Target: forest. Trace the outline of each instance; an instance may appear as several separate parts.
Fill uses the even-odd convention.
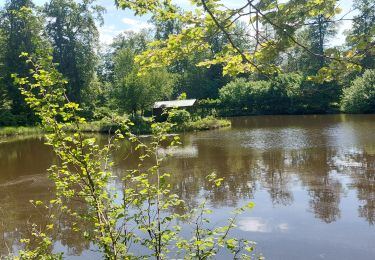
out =
[[[26,104],[20,91],[11,75],[28,76],[30,67],[20,55],[26,53],[41,57],[50,57],[67,82],[66,93],[67,97],[81,106],[81,113],[90,121],[104,121],[114,116],[141,116],[150,112],[155,101],[176,99],[181,96],[199,100],[199,105],[213,115],[231,116],[236,115],[269,114],[360,113],[375,113],[375,3],[371,0],[354,0],[350,11],[340,10],[340,1],[317,1],[308,11],[299,0],[291,6],[279,7],[279,13],[273,11],[273,1],[261,1],[253,6],[248,4],[225,17],[225,13],[212,0],[207,2],[216,13],[211,12],[216,19],[206,20],[206,29],[192,18],[186,19],[192,12],[184,10],[174,3],[159,7],[165,14],[153,13],[149,21],[152,27],[138,32],[126,31],[117,35],[109,47],[99,42],[99,27],[103,25],[103,15],[106,10],[93,0],[51,0],[39,7],[30,0],[7,0],[0,10],[0,126],[33,126],[40,121]],[[135,6],[137,1],[120,1],[112,4],[122,8],[132,8],[138,16],[152,10],[152,4],[142,10]],[[339,35],[340,23],[351,20],[351,27],[345,30],[345,36]],[[331,41],[338,37],[345,38],[345,42],[336,46]],[[247,23],[246,18],[245,8],[249,8],[250,18]],[[209,27],[214,23],[221,24],[215,30]],[[184,40],[186,47],[177,46]]]

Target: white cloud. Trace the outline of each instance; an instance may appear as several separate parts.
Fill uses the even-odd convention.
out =
[[[238,222],[239,229],[246,232],[255,232],[264,233],[277,232],[281,232],[283,233],[288,231],[289,230],[289,226],[287,223],[273,224],[268,221],[264,220],[265,219],[248,217],[244,218]]]
[[[99,27],[100,41],[101,43],[106,44],[110,44],[113,42],[113,38],[117,35],[121,33],[123,31],[116,29],[117,28],[113,25],[109,25],[111,26],[107,26]]]
[[[239,226],[239,229],[243,231],[250,232],[255,232],[266,233],[271,232],[271,228],[269,227],[265,221],[259,218],[246,218],[238,222]]]
[[[153,28],[153,25],[149,23],[143,21],[130,18],[123,18],[122,21],[124,24],[128,26],[127,31],[133,31],[138,32],[143,29],[149,29]]]
[[[285,232],[289,230],[289,225],[286,223],[282,223],[277,226],[278,230],[282,231],[280,232]]]

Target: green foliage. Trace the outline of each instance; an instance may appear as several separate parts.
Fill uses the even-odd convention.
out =
[[[287,1],[281,4],[277,1],[269,1],[265,4],[261,1],[244,1],[241,8],[231,9],[225,9],[223,1],[206,0],[204,1],[192,1],[193,11],[182,12],[168,1],[154,1],[149,5],[143,5],[141,1],[117,1],[120,7],[133,9],[138,14],[152,13],[155,20],[160,21],[177,20],[183,25],[182,29],[171,35],[166,39],[155,41],[150,48],[137,58],[137,62],[142,65],[143,70],[172,64],[177,60],[185,59],[195,53],[212,50],[214,54],[210,57],[205,57],[197,64],[201,66],[210,67],[214,65],[223,65],[223,74],[235,75],[256,72],[273,73],[280,70],[274,62],[280,52],[298,44],[294,38],[296,33],[310,20],[316,17],[330,18],[341,11],[336,4],[337,0],[323,1]],[[237,29],[240,25],[236,21],[243,16],[247,16],[255,31],[255,36],[252,40],[246,30]],[[211,40],[218,35],[222,35],[221,47],[219,51],[215,51],[215,44],[218,42]],[[246,14],[240,13],[248,7],[253,11]],[[250,44],[243,44],[245,38],[250,39]],[[260,25],[265,28],[264,32],[259,31]],[[239,34],[240,42],[233,38]]]
[[[102,14],[104,10],[102,7],[95,5],[95,0],[84,0],[79,2],[71,0],[53,0],[45,5],[43,12],[47,18],[46,31],[53,47],[53,54],[54,62],[58,63],[58,69],[69,81],[67,88],[67,94],[70,100],[80,103],[84,100],[83,91],[89,88],[94,75],[97,58],[95,51],[98,44],[99,34],[96,23],[102,23]]]
[[[200,99],[202,100],[198,100],[198,105],[199,107],[208,108],[218,108],[221,104],[221,103],[220,99]]]
[[[187,98],[187,94],[184,92],[180,94],[177,98],[177,100],[186,100]]]
[[[165,68],[159,68],[140,75],[139,72],[139,66],[134,63],[134,59],[137,49],[133,47],[137,46],[141,49],[145,47],[143,43],[147,42],[147,32],[144,31],[137,34],[131,33],[117,39],[117,40],[113,45],[117,47],[113,57],[114,61],[114,83],[116,87],[114,94],[116,102],[122,111],[135,115],[139,111],[143,112],[151,108],[155,101],[167,99],[172,95],[173,89],[176,79],[176,77]]]
[[[278,82],[275,84],[269,81],[248,81],[243,78],[242,79],[238,79],[228,84],[220,90],[220,98],[223,104],[230,108],[246,110],[250,113],[285,113],[288,108],[289,99],[287,95],[286,87]]]
[[[272,84],[272,82],[266,81],[258,81],[256,82],[252,82],[249,86],[251,89],[251,98],[253,105],[253,111],[256,113],[272,114],[273,113],[285,113],[288,108],[288,104],[289,100],[286,91],[285,86],[281,86],[280,84]]]
[[[303,95],[301,99],[302,113],[330,113],[339,111],[339,103],[342,92],[341,86],[335,81],[325,82],[321,83],[309,80],[304,80],[302,84]]]
[[[187,124],[191,121],[191,116],[189,112],[183,109],[174,109],[168,113],[168,121],[174,124],[180,125]]]
[[[43,132],[42,131],[39,127],[12,127],[9,126],[5,127],[0,127],[0,136],[6,136],[27,135],[39,135]]]
[[[302,64],[300,66],[304,68],[302,72],[309,75],[314,75],[318,73],[320,69],[325,67],[329,61],[325,56],[329,51],[327,47],[329,40],[333,38],[337,32],[336,29],[336,24],[330,22],[330,17],[328,17],[324,14],[319,14],[318,16],[314,17],[310,20],[311,25],[306,31],[307,35],[306,36],[308,51],[304,50],[303,49],[302,56],[298,58]]]
[[[247,109],[251,108],[251,102],[252,104],[251,95],[251,89],[249,85],[249,82],[244,78],[238,78],[233,81],[229,83],[221,89],[219,93],[221,102],[226,106],[229,107],[235,107],[241,109]]]
[[[170,66],[173,72],[177,73],[179,77],[174,91],[175,95],[177,93],[185,92],[188,96],[200,99],[213,98],[217,98],[219,89],[229,81],[229,79],[227,76],[223,76],[222,65],[216,65],[209,67],[211,68],[197,67],[196,65],[202,57],[209,57],[213,55],[209,52],[196,52],[190,56]]]
[[[17,118],[14,114],[12,114],[10,110],[6,109],[1,109],[0,112],[0,126],[16,126],[18,125]]]
[[[20,242],[24,244],[26,249],[19,252],[19,256],[12,257],[13,260],[33,260],[37,259],[46,260],[63,260],[63,253],[50,254],[53,243],[46,233],[42,231],[34,224],[32,226],[32,231],[33,241],[30,241],[30,239],[22,239]],[[35,206],[41,206],[44,204],[40,201],[36,201],[35,204],[32,200],[31,203]],[[37,246],[30,246],[31,242],[35,245]]]
[[[146,258],[165,259],[172,254],[181,255],[187,259],[205,259],[215,257],[221,248],[226,248],[236,260],[239,255],[243,258],[250,258],[249,254],[253,251],[252,243],[245,240],[229,237],[230,231],[235,227],[236,217],[247,209],[252,208],[253,204],[238,209],[225,226],[211,229],[210,220],[205,216],[212,211],[207,209],[204,201],[197,209],[185,214],[173,213],[175,207],[184,207],[184,203],[177,195],[172,193],[168,179],[171,175],[163,170],[162,164],[165,157],[160,157],[158,152],[161,145],[173,146],[180,144],[178,136],[169,137],[168,133],[174,125],[167,122],[161,123],[151,123],[152,135],[148,146],[127,130],[134,124],[127,120],[118,122],[122,128],[109,138],[107,144],[101,146],[95,138],[84,136],[80,127],[86,120],[79,115],[80,108],[78,104],[68,101],[63,93],[66,82],[54,67],[50,60],[28,58],[27,62],[33,66],[32,78],[14,76],[16,82],[20,87],[26,101],[41,119],[42,127],[51,133],[46,135],[46,143],[52,147],[60,162],[49,169],[50,177],[55,182],[56,198],[45,205],[41,202],[35,202],[35,206],[43,206],[48,209],[55,208],[70,216],[73,220],[70,224],[71,229],[82,234],[86,239],[97,246],[105,259],[121,259]],[[137,168],[124,173],[119,181],[124,186],[121,193],[110,187],[113,179],[117,178],[112,172],[113,163],[111,154],[125,140],[131,141],[135,150],[142,151]],[[42,241],[34,248],[29,247],[21,253],[26,259],[57,259],[62,255],[52,255],[48,249],[52,242],[46,233],[37,233],[37,237]],[[194,230],[190,238],[182,238],[179,221],[184,221]],[[72,200],[79,201],[84,204],[84,210],[78,210],[70,206],[67,202]],[[211,174],[208,180],[212,185],[220,186],[223,180]],[[136,256],[132,250],[135,245],[141,249]],[[65,128],[74,128],[74,133],[66,133]],[[52,230],[54,225],[50,224],[45,227]],[[83,228],[88,226],[92,226],[91,231]],[[151,166],[147,163],[151,161]]]
[[[116,95],[120,108],[124,111],[135,115],[137,111],[144,111],[151,108],[155,101],[167,99],[171,96],[173,86],[175,81],[173,76],[164,69],[158,69],[151,72],[149,72],[143,75],[138,75],[137,71],[134,70],[124,78],[118,87]]]
[[[188,124],[185,126],[185,130],[197,130],[195,131],[210,130],[217,129],[231,126],[231,121],[223,119],[219,119],[213,116],[208,116],[203,118],[192,121]]]
[[[344,112],[353,113],[375,113],[375,70],[366,70],[364,74],[353,81],[350,87],[344,89],[343,97],[342,99],[341,108]]]
[[[237,79],[223,87],[220,91],[220,99],[223,105],[229,109],[233,110],[235,114],[278,114],[301,113],[319,113],[334,112],[337,108],[341,92],[340,86],[335,82],[318,83],[304,78],[301,74],[295,73],[288,73],[286,74],[281,74],[267,81],[249,81],[243,78]]]
[[[281,92],[283,92],[283,98],[282,103],[278,103],[282,100],[276,100],[275,106],[280,108],[277,110],[284,111],[290,113],[300,113],[302,110],[303,103],[302,105],[303,91],[303,81],[304,79],[302,75],[298,73],[285,73],[279,75],[272,80],[272,85]]]
[[[11,74],[16,73],[26,77],[29,73],[29,66],[22,61],[18,56],[23,52],[32,53],[39,56],[45,56],[49,54],[50,50],[48,41],[44,38],[43,29],[44,19],[34,7],[33,1],[25,0],[14,0],[5,2],[4,9],[0,10],[0,100],[0,111],[5,105],[5,110],[9,110],[11,114],[15,116],[14,120],[7,120],[10,124],[25,125],[33,124],[37,120],[25,103],[19,89],[13,83]],[[3,113],[10,115],[8,111]]]
[[[14,72],[21,76],[28,76],[30,67],[19,60],[19,55],[23,52],[45,57],[52,54],[58,69],[68,81],[66,93],[70,100],[79,103],[82,109],[78,113],[88,119],[97,121],[109,116],[110,112],[116,113],[143,114],[156,100],[176,98],[182,91],[192,98],[203,99],[224,99],[223,105],[248,113],[321,113],[337,111],[341,89],[363,72],[363,68],[374,69],[374,50],[375,14],[371,0],[355,0],[352,7],[358,11],[353,18],[353,28],[348,32],[345,46],[331,46],[331,40],[335,36],[340,20],[340,10],[337,0],[265,1],[238,1],[238,8],[224,8],[226,1],[208,0],[192,1],[190,10],[183,10],[180,3],[161,0],[146,1],[140,0],[115,0],[117,7],[133,10],[137,15],[149,14],[155,29],[121,33],[107,49],[100,48],[98,27],[103,23],[103,8],[97,5],[97,0],[50,0],[42,7],[36,7],[31,0],[7,0],[0,13],[0,125],[35,125],[38,120],[24,102],[18,89],[14,85],[10,76]],[[284,84],[275,83],[275,75],[284,75],[291,73],[301,73],[307,80],[299,87],[295,88],[295,94],[285,91]],[[251,91],[246,88],[222,87],[235,80],[234,76],[257,81]],[[258,83],[259,79],[272,83]]]
[[[374,6],[373,1],[369,0],[354,0],[354,7],[358,11],[358,15],[354,16],[352,29],[349,32],[347,39],[348,44],[351,48],[350,52],[348,52],[348,55],[354,56],[365,69],[375,69],[375,50],[374,46],[375,40],[374,41],[375,31],[375,10]]]
[[[82,94],[84,98],[81,104],[83,110],[81,114],[87,118],[91,120],[100,120],[106,117],[111,117],[118,113],[118,108],[114,107],[112,96],[111,98],[112,87],[109,82],[101,82],[98,77],[94,75],[92,78],[88,88],[83,89]]]

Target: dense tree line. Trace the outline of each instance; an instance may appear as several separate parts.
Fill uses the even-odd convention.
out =
[[[338,36],[338,27],[346,16],[332,7],[337,1],[326,1],[324,10],[331,13],[326,14],[321,10],[310,10],[307,15],[302,6],[296,4],[290,17],[277,17],[271,11],[269,16],[265,16],[266,2],[260,0],[253,8],[255,14],[254,23],[247,23],[238,19],[222,30],[207,30],[204,44],[199,45],[200,32],[195,30],[197,46],[185,50],[183,45],[173,44],[174,36],[190,37],[186,32],[187,22],[182,19],[183,11],[178,6],[168,5],[162,10],[174,16],[162,20],[156,13],[150,20],[154,28],[137,32],[125,32],[117,36],[108,48],[100,48],[98,27],[103,23],[103,8],[97,5],[95,0],[50,0],[43,6],[37,6],[30,0],[8,0],[0,10],[0,125],[30,125],[39,121],[25,104],[19,90],[13,83],[12,74],[26,76],[29,72],[29,67],[19,55],[24,52],[40,57],[51,57],[68,82],[66,94],[69,99],[80,104],[84,115],[91,120],[98,120],[116,114],[142,114],[150,109],[156,100],[175,98],[185,92],[187,97],[215,101],[215,109],[230,111],[234,114],[326,113],[337,112],[370,113],[375,112],[374,80],[375,58],[375,8],[372,0],[354,0],[353,7],[356,11],[352,21],[352,28],[346,32],[346,42],[341,46],[331,46],[332,39]],[[234,45],[238,53],[258,53],[251,59],[244,55],[239,62],[235,56],[225,57]],[[283,23],[283,19],[291,19],[303,25],[283,29],[275,21]],[[155,55],[149,44],[156,41],[163,49]],[[355,62],[343,67],[339,60],[345,55]],[[157,60],[160,53],[164,54],[157,66],[144,57]],[[248,34],[251,25],[259,31],[256,35]],[[256,61],[256,66],[248,66],[244,60]],[[219,18],[225,14],[215,11]],[[136,5],[130,7],[141,12]],[[262,19],[258,19],[257,15],[264,15]],[[203,5],[206,11],[211,7]]]

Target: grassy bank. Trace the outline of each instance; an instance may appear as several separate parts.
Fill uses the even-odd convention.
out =
[[[198,131],[211,130],[231,126],[231,122],[228,120],[211,117],[205,117],[207,118],[200,119],[182,124],[175,127],[173,131],[178,132]],[[42,129],[38,127],[0,127],[0,137],[20,136],[39,135],[44,133]],[[107,133],[112,132],[112,133],[118,129],[118,126],[109,122],[105,121],[94,121],[81,125],[81,131],[88,133]],[[137,120],[131,131],[136,134],[151,134],[151,128],[150,123],[143,120]],[[71,131],[68,128],[67,131]]]
[[[182,127],[178,126],[177,128],[182,130],[183,131],[198,131],[211,130],[220,128],[229,127],[231,126],[231,121],[229,120],[224,119],[220,119],[213,117],[208,117],[201,119],[184,124]]]
[[[38,127],[0,127],[0,135],[1,137],[16,136],[20,135],[24,136],[29,135],[38,135],[43,133],[42,129]]]

